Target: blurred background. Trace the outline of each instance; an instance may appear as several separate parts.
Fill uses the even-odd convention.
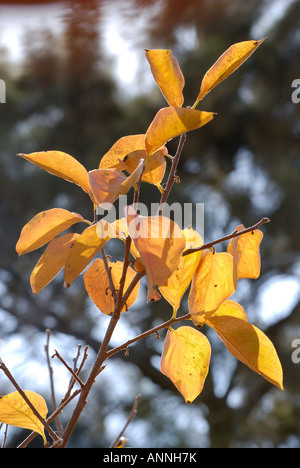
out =
[[[219,56],[234,42],[268,37],[251,58],[229,78],[208,95],[198,108],[219,114],[214,121],[199,131],[189,133],[178,171],[182,183],[174,185],[170,201],[205,203],[205,242],[229,233],[241,222],[248,227],[267,215],[272,221],[263,227],[262,272],[258,281],[241,280],[234,298],[244,306],[250,321],[263,330],[273,342],[283,365],[285,393],[279,390],[231,357],[216,335],[205,328],[212,346],[211,366],[203,393],[188,407],[170,381],[159,372],[159,364],[164,335],[150,337],[130,348],[128,357],[122,354],[110,360],[98,380],[70,443],[70,447],[108,447],[125,424],[136,394],[142,395],[138,413],[126,432],[131,447],[239,448],[300,448],[300,364],[292,356],[300,336],[300,257],[299,253],[300,203],[300,104],[292,101],[293,81],[300,78],[300,0],[253,0],[247,3],[236,0],[76,0],[45,2],[0,2],[0,77],[6,84],[6,102],[0,104],[0,234],[0,355],[22,388],[39,392],[46,398],[51,412],[49,378],[44,348],[47,328],[51,329],[50,350],[57,349],[71,366],[79,344],[89,347],[87,370],[107,326],[107,319],[93,306],[84,289],[81,275],[68,291],[64,289],[62,274],[34,298],[29,283],[30,275],[43,249],[18,258],[14,248],[22,228],[37,212],[56,207],[66,208],[92,220],[92,208],[88,198],[80,188],[50,175],[15,155],[53,149],[71,154],[89,170],[97,168],[102,155],[122,136],[145,132],[155,114],[165,103],[151,75],[143,49],[171,48],[185,75],[185,105],[192,105],[198,93],[203,75]],[[128,314],[123,314],[112,343],[118,344],[169,318],[173,310],[164,299],[152,306],[145,303],[145,283],[141,284],[140,298]],[[58,402],[64,396],[69,380],[67,372],[58,361],[52,360]],[[29,432],[9,427],[7,447],[15,447]],[[142,202],[159,201],[159,192],[155,187],[143,184]],[[15,390],[4,375],[0,375],[0,395]],[[123,255],[123,244],[108,244],[108,253],[117,258]],[[71,406],[61,416],[65,425],[71,410]],[[186,296],[179,313],[187,312]],[[30,445],[41,447],[38,438]]]

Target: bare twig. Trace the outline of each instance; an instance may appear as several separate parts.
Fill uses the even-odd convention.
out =
[[[84,384],[83,383],[77,374],[73,370],[66,362],[58,352],[59,351],[55,350],[55,354],[51,357],[57,357],[64,365],[67,369],[72,375],[74,379],[78,382],[81,388],[83,388]]]
[[[235,230],[232,234],[223,237],[211,242],[204,244],[200,247],[192,249],[188,249],[183,252],[182,256],[188,255],[198,251],[212,248],[215,245],[234,238],[242,235],[246,233],[251,232],[257,229],[262,225],[270,222],[270,218],[264,217],[266,218],[262,218],[259,222],[252,226],[244,229],[240,231]]]
[[[122,437],[125,431],[129,425],[136,415],[137,414],[137,410],[141,397],[141,395],[137,395],[137,397],[136,397],[133,405],[128,418],[123,428],[113,443],[110,447],[111,448],[116,448],[119,444]]]
[[[174,323],[190,319],[190,314],[188,313],[183,316],[179,317],[173,317],[167,321],[157,326],[138,335],[135,338],[131,339],[119,346],[114,348],[107,352],[107,358],[108,358],[117,353],[125,349],[126,350],[130,345],[153,334],[158,334],[158,331],[169,327]]]
[[[56,407],[57,407],[56,402],[55,392],[53,376],[53,369],[50,362],[49,349],[49,344],[50,340],[51,332],[48,328],[46,331],[47,338],[45,347],[44,347],[46,355],[47,363],[49,371],[50,385],[51,390],[52,406],[52,410],[55,411]],[[62,435],[63,429],[59,419],[59,417],[57,417],[55,421],[57,428],[57,430],[60,437]]]

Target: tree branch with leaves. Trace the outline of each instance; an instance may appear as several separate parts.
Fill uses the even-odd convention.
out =
[[[183,107],[185,81],[180,66],[170,50],[146,50],[146,56],[154,78],[168,104],[157,112],[144,134],[129,135],[117,140],[99,162],[99,167],[89,172],[71,155],[55,150],[18,155],[48,172],[77,185],[89,196],[93,212],[93,221],[86,220],[80,215],[58,207],[39,213],[24,226],[16,246],[17,254],[22,255],[48,245],[32,272],[30,282],[33,293],[38,294],[64,269],[64,284],[68,289],[82,273],[87,294],[102,313],[111,317],[107,329],[95,359],[85,380],[79,375],[86,360],[86,354],[79,368],[72,369],[57,350],[54,355],[71,373],[71,383],[61,404],[55,408],[51,417],[46,420],[45,400],[39,395],[28,402],[30,395],[21,390],[2,362],[0,367],[15,386],[16,391],[0,399],[0,422],[33,429],[42,435],[45,447],[66,448],[86,404],[89,394],[111,357],[124,350],[128,353],[129,346],[163,329],[167,330],[161,358],[161,372],[170,379],[189,405],[201,394],[210,365],[211,346],[201,327],[207,326],[215,331],[229,351],[239,360],[273,384],[283,390],[282,368],[274,346],[265,334],[254,325],[249,323],[243,307],[231,299],[241,278],[257,279],[260,274],[260,247],[263,237],[260,227],[270,220],[266,217],[249,227],[237,226],[233,233],[206,243],[192,226],[184,229],[163,214],[173,185],[178,179],[176,172],[188,133],[202,128],[214,119],[216,114],[196,109],[205,96],[239,67],[262,44],[261,40],[237,43],[225,51],[204,76],[194,106]],[[173,314],[168,320],[111,349],[111,338],[123,313],[129,313],[138,296],[141,278],[147,281],[147,302],[165,300],[172,306]],[[160,201],[156,216],[141,216],[138,212],[139,196],[145,182],[157,187],[160,193]],[[97,208],[112,205],[122,195],[127,195],[133,189],[133,201],[125,209],[124,216],[112,222],[97,217]],[[54,433],[47,421],[57,419],[60,409],[78,396],[75,407],[64,428],[59,420],[59,437]],[[124,244],[124,256],[122,260],[114,262],[106,255],[105,246],[112,239],[120,239]],[[189,313],[177,316],[182,298],[188,290]],[[139,396],[135,402],[127,424],[112,446],[118,446],[119,440],[136,413]],[[168,142],[179,137],[177,152],[173,157],[168,154]],[[27,407],[21,419],[16,418],[16,410],[21,401]],[[165,188],[161,185],[165,175],[167,158],[172,161]],[[78,224],[87,224],[80,233],[63,232]],[[216,253],[215,246],[228,241],[227,251]],[[43,409],[42,414],[31,407],[41,401]],[[28,420],[38,418],[37,427],[28,426]],[[47,442],[44,433],[45,429],[53,440],[52,446]],[[79,388],[71,393],[76,384]],[[51,373],[49,357],[48,366]]]

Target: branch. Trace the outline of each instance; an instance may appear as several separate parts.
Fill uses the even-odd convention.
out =
[[[231,239],[252,231],[253,231],[257,229],[262,225],[270,222],[270,218],[264,217],[266,218],[262,218],[259,222],[252,226],[241,231],[239,231],[235,230],[232,234],[225,236],[214,241],[204,244],[200,247],[199,247],[192,249],[188,249],[183,252],[182,256],[185,256],[198,251],[202,250],[209,249],[215,245]]]
[[[136,415],[137,413],[137,408],[140,401],[141,395],[137,395],[137,397],[136,397],[132,408],[128,418],[122,430],[119,434],[118,436],[113,443],[110,448],[117,448],[120,443],[123,435],[128,426]]]
[[[172,164],[171,168],[167,182],[166,188],[163,193],[161,197],[160,203],[157,214],[158,216],[162,216],[164,205],[166,202],[168,198],[173,185],[176,179],[175,175],[181,154],[186,140],[186,134],[184,134],[180,136],[180,137],[176,153],[173,159],[172,160]]]
[[[179,322],[181,321],[190,319],[190,315],[189,313],[185,315],[180,317],[174,318],[173,317],[167,321],[157,326],[138,335],[134,338],[126,342],[119,346],[114,348],[111,350],[107,352],[106,357],[108,358],[124,349],[127,350],[128,347],[132,344],[136,342],[153,334],[154,334],[158,335],[158,331],[162,329],[170,327],[173,323]]]
[[[46,355],[47,363],[49,371],[50,384],[51,392],[52,403],[53,411],[55,411],[56,407],[57,407],[56,402],[55,392],[53,376],[53,369],[50,362],[49,349],[49,344],[50,340],[51,332],[48,328],[46,331],[47,338],[45,347],[44,347]],[[57,417],[55,421],[59,435],[61,435],[63,431],[63,430],[59,417]]]

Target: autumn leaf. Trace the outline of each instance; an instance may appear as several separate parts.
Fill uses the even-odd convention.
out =
[[[64,267],[69,251],[80,235],[78,234],[68,233],[52,240],[47,246],[45,251],[37,263],[31,275],[30,282],[34,294],[38,294],[45,286],[49,284],[62,269]]]
[[[36,432],[42,436],[44,441],[45,446],[47,442],[44,432],[44,427],[40,420],[35,415],[32,410],[23,398],[20,393],[16,391],[0,398],[0,422],[6,424],[31,430]],[[41,416],[45,419],[48,412],[46,403],[43,397],[36,393],[31,391],[25,391],[24,393]]]
[[[145,145],[145,134],[131,135],[119,139],[103,157],[100,162],[99,169],[116,169],[120,171],[126,170],[131,175],[136,169],[142,158],[145,165],[141,180],[143,181],[157,186],[161,192],[162,189],[160,185],[165,173],[166,165],[165,156],[168,154],[166,146],[160,149],[151,155],[151,158],[148,158]]]
[[[179,307],[183,296],[190,284],[197,268],[203,252],[200,250],[191,255],[183,256],[178,267],[168,279],[165,285],[160,287],[159,289],[164,298],[173,306],[174,316]],[[201,236],[191,227],[182,231],[182,234],[185,239],[186,243],[185,249],[196,248],[204,244]]]
[[[176,269],[179,265],[182,253],[185,247],[185,240],[178,225],[168,218],[160,216],[149,217],[139,216],[132,207],[127,207],[126,219],[127,218],[128,231],[130,235],[142,261],[145,266],[148,286],[148,294],[147,298],[148,302],[157,300],[161,298],[158,292],[158,286],[164,285],[169,277]]]
[[[183,97],[183,90],[185,83],[184,77],[179,65],[171,50],[157,49],[146,50],[146,57],[150,65],[151,71],[155,80],[159,87],[163,95],[170,106],[179,107],[183,105],[184,98]]]
[[[121,172],[115,169],[98,169],[89,172],[90,185],[97,205],[101,205],[107,203],[111,204],[118,199],[119,196],[127,193],[133,185],[134,186],[138,182],[142,174],[144,165],[144,161],[142,159],[132,174],[127,177]]]
[[[251,232],[246,233],[234,238],[229,242],[227,250],[233,257],[236,270],[237,279],[245,278],[256,279],[260,276],[261,262],[259,249],[263,238],[263,234],[259,229]],[[245,227],[241,225],[236,228],[237,231],[242,231]]]
[[[202,81],[201,88],[193,108],[195,108],[200,101],[215,87],[224,80],[248,59],[264,40],[264,39],[257,41],[245,41],[234,44],[222,54],[220,58],[215,63],[206,73]]]
[[[94,303],[104,314],[111,315],[114,311],[114,302],[113,295],[111,290],[104,263],[102,259],[96,259],[84,275],[84,281],[86,290],[89,296]],[[108,262],[114,285],[116,291],[118,290],[124,266],[123,262]],[[126,304],[123,308],[121,312],[123,312],[131,307],[138,297],[139,288],[139,284],[137,284],[128,299]],[[130,267],[128,267],[126,275],[124,290],[125,292],[135,276],[135,271]]]
[[[240,304],[230,299],[226,299],[217,310],[207,322],[208,326],[210,324],[210,320],[214,317],[218,316],[230,316],[238,318],[242,320],[248,321],[246,313],[243,308]]]
[[[16,250],[19,255],[21,255],[37,249],[43,246],[59,234],[74,224],[80,222],[86,222],[79,214],[70,212],[67,210],[58,208],[54,208],[40,213],[30,220],[23,228],[16,246]]]
[[[283,376],[281,364],[276,351],[272,343],[266,335],[259,329],[245,320],[234,316],[219,315],[217,314],[210,318],[207,324],[214,329],[229,351],[238,359],[254,371],[262,376],[276,386],[283,390]]]
[[[144,151],[146,150],[145,145],[145,134],[138,134],[134,135],[129,135],[121,138],[115,142],[108,152],[104,154],[100,161],[99,169],[107,169],[114,168],[121,169],[120,161],[124,161],[124,157],[125,158],[133,152]]]
[[[59,151],[44,151],[42,152],[36,152],[28,154],[19,153],[18,155],[48,172],[54,175],[76,184],[80,186],[87,194],[92,197],[87,170],[73,157],[66,153]]]
[[[170,140],[187,132],[200,128],[212,120],[214,116],[214,113],[200,111],[188,108],[174,107],[167,107],[159,110],[147,130],[145,142],[148,155],[152,154],[167,143]]]
[[[211,349],[208,339],[200,331],[188,326],[183,326],[175,330],[171,329],[167,332],[162,353],[160,366],[161,372],[170,379],[185,399],[186,403],[190,404],[202,391],[209,368]]]
[[[234,279],[233,258],[229,253],[213,253],[210,251],[205,251],[201,259],[193,279],[188,300],[190,314],[195,325],[200,325],[210,318],[214,312],[218,309],[221,304],[233,294],[236,288],[236,283]]]
[[[100,232],[99,223],[86,228],[77,239],[67,255],[64,274],[65,286],[69,287],[72,283],[82,272],[86,268],[90,262],[110,238],[110,231],[105,231],[104,227],[102,232],[107,232],[107,235],[98,235]]]

